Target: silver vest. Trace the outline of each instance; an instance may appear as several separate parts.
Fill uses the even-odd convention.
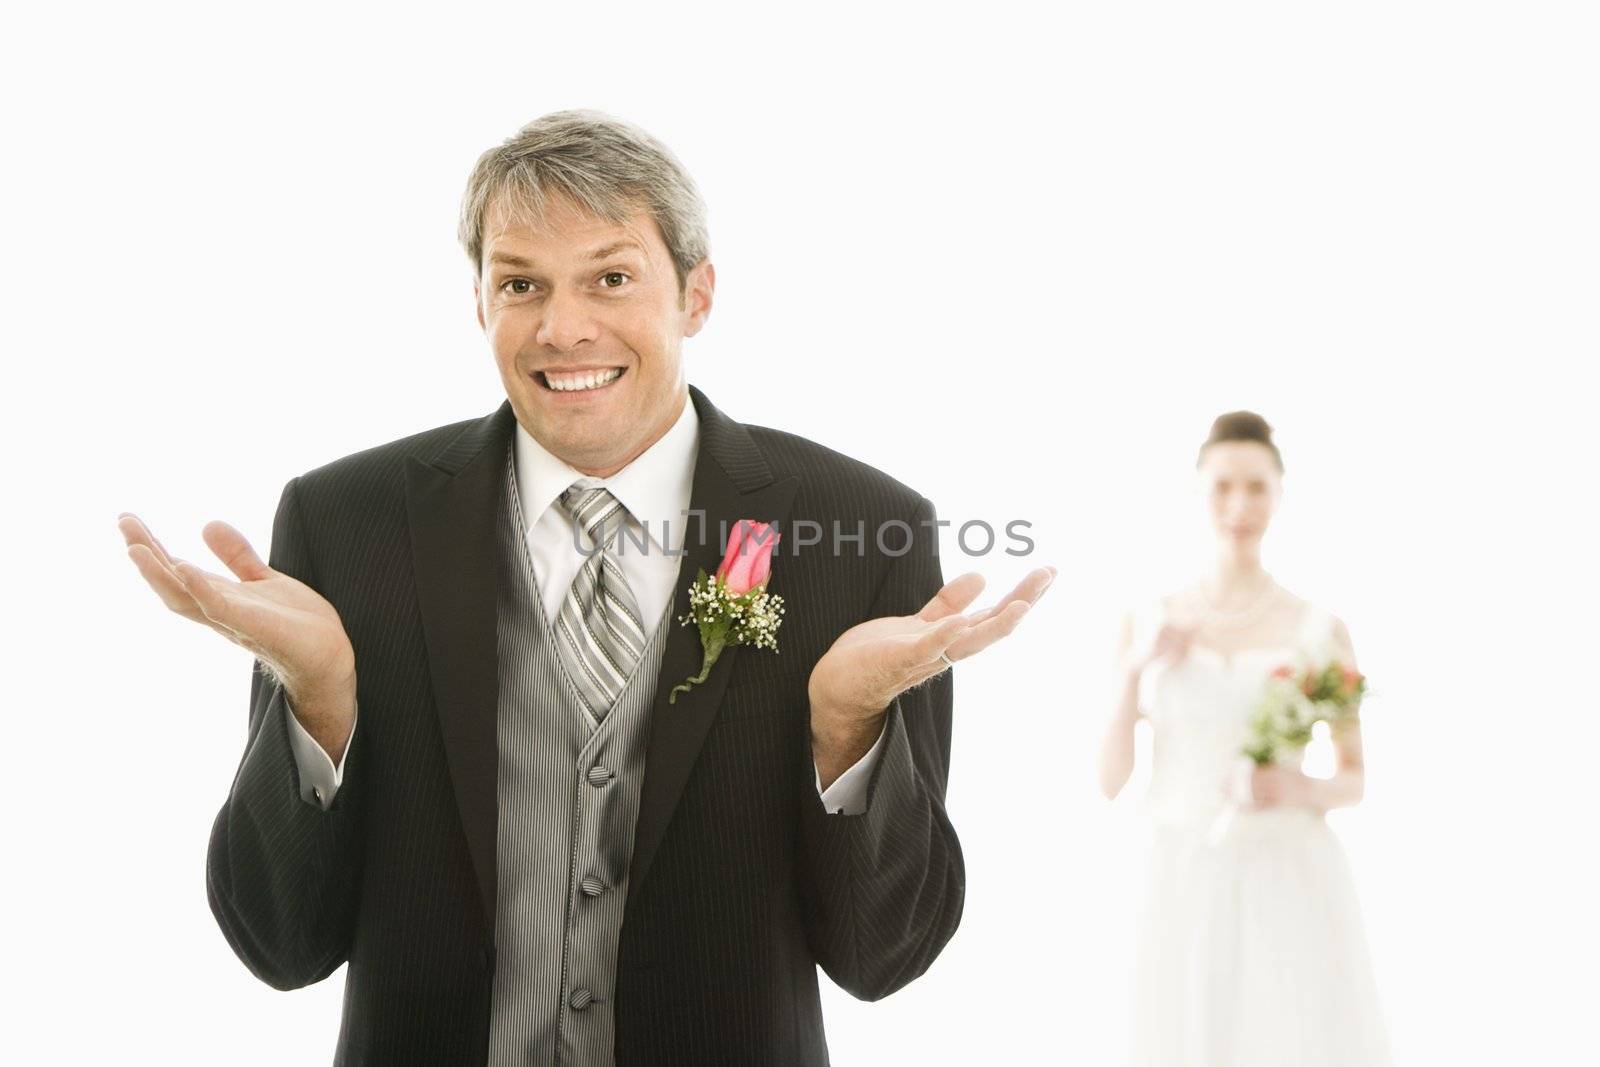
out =
[[[493,1067],[590,1067],[613,1064],[616,962],[646,755],[650,709],[671,614],[671,600],[616,704],[595,728],[565,678],[543,610],[516,491],[513,447],[507,453],[505,490],[500,496],[497,619],[498,643],[498,791],[496,932],[489,1064]]]

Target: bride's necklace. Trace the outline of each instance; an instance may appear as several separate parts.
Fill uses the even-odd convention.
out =
[[[1225,631],[1243,629],[1258,619],[1269,604],[1275,599],[1276,585],[1270,574],[1265,573],[1265,580],[1262,590],[1244,608],[1231,610],[1221,609],[1212,601],[1202,582],[1196,587],[1204,621],[1212,628]]]

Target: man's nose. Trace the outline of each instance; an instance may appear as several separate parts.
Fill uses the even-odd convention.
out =
[[[545,301],[535,340],[541,346],[566,351],[582,341],[595,339],[594,322],[577,296],[563,290],[557,290]]]

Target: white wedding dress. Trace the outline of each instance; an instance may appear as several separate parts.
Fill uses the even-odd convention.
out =
[[[1343,847],[1320,814],[1299,807],[1235,812],[1222,791],[1231,774],[1237,778],[1248,719],[1271,671],[1276,665],[1324,662],[1333,656],[1330,614],[1309,604],[1298,632],[1287,646],[1243,650],[1228,657],[1193,644],[1184,659],[1169,667],[1152,667],[1140,681],[1140,702],[1154,730],[1152,777],[1144,805],[1151,824],[1149,879],[1145,887],[1135,969],[1133,1056],[1134,1067],[1383,1067],[1391,1062],[1385,1024],[1374,982],[1359,904]],[[1136,641],[1147,640],[1163,621],[1160,601],[1135,614]]]

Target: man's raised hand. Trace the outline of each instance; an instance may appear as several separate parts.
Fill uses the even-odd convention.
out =
[[[203,623],[261,659],[282,680],[298,719],[328,752],[342,752],[355,718],[356,670],[352,645],[335,608],[311,587],[267,565],[238,530],[223,521],[212,521],[201,530],[205,542],[239,580],[233,581],[170,555],[139,518],[124,512],[117,518],[131,561],[169,609],[193,621]]]
[[[1012,632],[1056,576],[1054,566],[1031,570],[1008,595],[990,607],[971,614],[962,614],[984,588],[983,575],[971,571],[947,583],[915,615],[887,617],[865,621],[842,634],[813,668],[808,685],[814,747],[824,785],[869,749],[881,725],[881,717],[897,695],[948,668],[940,653],[955,661],[973,656]]]

